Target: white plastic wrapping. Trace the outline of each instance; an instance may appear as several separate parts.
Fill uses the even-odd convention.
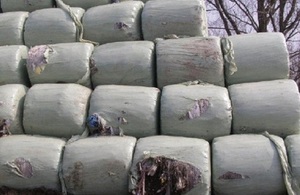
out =
[[[286,191],[284,183],[282,170],[278,153],[273,143],[266,137],[262,135],[232,135],[223,137],[215,138],[212,144],[212,172],[213,190],[215,195],[251,195],[255,194],[274,195],[279,195],[286,194]],[[272,137],[285,149],[283,140],[280,137],[274,136]]]
[[[145,7],[142,14],[142,27],[143,35],[144,39],[152,41],[156,38],[162,38],[167,35],[174,34],[184,36],[208,36],[207,28],[207,24],[206,11],[205,1],[201,0],[153,0],[145,3]]]
[[[1,0],[1,7],[3,11],[3,12],[20,11],[26,11],[31,12],[40,9],[48,8],[52,8],[54,5],[54,1],[52,0],[13,0]]]
[[[65,3],[73,7],[80,7],[86,10],[92,7],[103,5],[110,4],[118,1],[114,0],[83,0],[85,1],[81,0],[63,0],[64,2]],[[119,0],[120,2],[125,1],[133,1],[131,0]]]
[[[142,138],[138,140],[135,150],[131,170],[130,181],[129,187],[129,191],[132,191],[136,187],[139,176],[138,171],[138,163],[144,159],[148,157],[154,157],[161,156],[172,159],[191,164],[200,170],[201,176],[201,180],[199,184],[195,188],[185,194],[188,195],[209,195],[211,190],[211,168],[210,151],[210,147],[208,142],[204,140],[193,138],[176,137],[166,136],[152,136],[150,137]]]
[[[35,84],[28,92],[25,99],[24,108],[24,114],[23,123],[26,134],[35,134],[69,138],[73,135],[82,134],[86,127],[85,122],[87,115],[88,103],[91,92],[91,89],[75,84]]]
[[[103,119],[107,121],[107,125],[111,126],[115,128],[119,128],[123,129],[125,135],[137,137],[143,137],[152,135],[156,135],[158,132],[158,117],[159,97],[160,93],[159,89],[151,87],[133,86],[102,85],[95,88],[91,96],[90,107],[89,112],[89,116],[97,112]]]
[[[58,176],[62,153],[65,141],[61,139],[26,135],[12,135],[0,139],[0,176],[1,174],[0,186],[5,186],[18,189],[33,189],[42,187],[60,192],[61,192],[60,180]]]
[[[27,61],[27,68],[30,80],[32,84],[45,83],[75,83],[83,85],[87,87],[91,87],[90,74],[90,57],[93,51],[94,47],[92,44],[86,43],[61,43],[63,44],[43,45],[36,46],[30,49]]]
[[[222,53],[220,43],[220,39],[216,37],[210,37],[206,38],[200,37],[195,37],[191,38],[186,38],[176,39],[162,40],[158,41],[156,49],[157,56],[157,77],[158,87],[161,88],[166,85],[175,84],[188,81],[199,80],[220,86],[224,86],[224,67]]]
[[[28,90],[26,86],[19,84],[6,84],[8,85],[4,85],[0,86],[0,121],[3,120],[10,120],[10,124],[9,131],[13,134],[23,134],[24,132],[22,123],[23,117],[23,111],[24,101],[27,90]]]
[[[129,2],[115,3],[113,4],[94,7],[87,10],[83,17],[84,37],[86,39],[97,42],[101,44],[112,42],[125,41],[130,41],[141,40],[142,37],[141,32],[140,19],[142,10],[144,4],[140,1],[127,1]]]
[[[233,113],[233,133],[243,134],[244,133],[260,133],[267,130],[269,133],[283,137],[294,134],[300,134],[300,102],[298,88],[296,84],[293,80],[275,80],[273,81],[267,81],[250,83],[238,84],[230,86],[229,91],[232,103]]]
[[[27,12],[12,12],[8,13],[1,13],[0,16],[0,25],[1,23],[0,30],[0,46],[3,45],[23,45],[24,43],[23,39],[24,25],[29,13]]]
[[[180,84],[176,85],[171,85],[163,88],[161,100],[161,133],[165,135],[169,135],[201,138],[210,141],[216,137],[230,134],[231,130],[232,113],[231,112],[231,104],[227,89],[223,87],[213,85],[205,84],[191,85]]]
[[[128,190],[128,178],[129,170],[131,166],[133,153],[136,141],[136,138],[130,137],[118,137],[102,137],[81,139],[66,146],[63,161],[63,175],[68,193],[76,195],[77,194],[103,194],[108,195],[123,194],[127,194]]]
[[[24,41],[27,46],[31,46],[47,44],[64,43],[72,42],[76,42],[78,38],[77,31],[75,24],[72,19],[69,15],[69,13],[59,8],[51,8],[47,9],[37,10],[30,14],[25,24]],[[85,11],[81,8],[72,8],[73,12],[79,20],[80,20]]]
[[[232,53],[233,57],[232,61],[235,63],[237,69],[234,73],[230,71],[230,66],[227,62],[225,65],[226,80],[228,85],[241,83],[263,81],[281,79],[285,79],[289,78],[289,56],[285,39],[284,35],[281,33],[257,33],[255,34],[249,34],[237,35],[228,37],[230,42],[226,41],[222,43],[223,51],[225,48],[225,58]],[[228,53],[226,51],[231,46],[227,44],[231,44],[232,51]]]
[[[27,86],[30,86],[30,84],[26,68],[26,62],[28,49],[26,46],[20,45],[12,45],[10,46],[0,46],[0,85],[7,84],[23,84]]]
[[[155,80],[155,58],[154,43],[147,41],[132,41],[128,42],[122,42],[108,43],[95,48],[95,50],[92,56],[92,61],[97,70],[92,76],[93,87],[100,85],[111,84],[123,85],[146,86],[150,87],[155,85]]]

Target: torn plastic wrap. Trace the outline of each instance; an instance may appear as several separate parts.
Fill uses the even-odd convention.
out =
[[[14,134],[23,134],[24,132],[22,124],[23,116],[24,101],[26,93],[28,89],[26,86],[19,84],[6,84],[8,85],[4,85],[0,86],[0,124],[7,126],[6,122],[9,122],[9,133]],[[3,133],[7,134],[7,130],[6,132],[3,125],[2,127]],[[1,132],[1,127],[0,130]]]
[[[99,85],[112,84],[123,85],[142,86],[146,86],[150,87],[154,86],[155,82],[155,58],[154,43],[147,41],[134,41],[126,42],[121,42],[111,43],[105,44],[95,48],[92,58],[94,64],[98,71],[92,74],[92,78],[93,86],[95,87]]]
[[[191,85],[179,84],[177,85],[171,85],[163,88],[161,100],[161,133],[165,135],[184,136],[201,138],[210,141],[214,138],[220,136],[229,135],[231,131],[231,125],[232,117],[231,104],[228,93],[226,88],[209,84],[201,84]]]
[[[242,83],[263,81],[281,79],[285,79],[289,78],[289,57],[286,43],[284,35],[281,33],[271,33],[270,32],[266,33],[246,34],[240,35],[230,36],[225,39],[222,39],[222,45],[224,53],[225,65],[225,69],[226,81],[228,85]],[[235,63],[236,67],[233,66]],[[235,69],[234,72],[231,70]]]
[[[25,85],[29,87],[31,85],[30,84],[27,72],[26,67],[25,67],[28,49],[26,46],[20,45],[13,45],[9,46],[0,46],[0,60],[1,58],[0,65],[0,85],[7,84],[21,84]]]
[[[3,12],[22,11],[26,11],[31,12],[39,9],[52,8],[54,5],[54,1],[52,0],[12,0],[1,0],[1,7],[3,11]]]
[[[46,45],[41,45],[33,47],[29,50],[27,62],[27,68],[30,80],[32,84],[45,83],[75,83],[80,84],[87,87],[91,87],[90,74],[90,57],[93,51],[94,47],[92,44],[86,43],[64,43],[60,44]]]
[[[119,194],[127,194],[128,190],[128,180],[129,170],[131,166],[134,147],[136,142],[136,138],[130,137],[99,137],[95,138],[88,138],[79,140],[66,146],[63,159],[63,176],[68,193],[73,194],[104,194],[108,195]]]
[[[86,10],[90,8],[102,5],[110,4],[115,3],[126,1],[133,1],[131,0],[83,0],[85,1],[79,0],[63,0],[64,2],[65,3],[73,7],[80,7]]]
[[[236,84],[229,87],[229,91],[232,103],[233,111],[233,133],[237,134],[252,133],[260,133],[267,131],[272,134],[280,136],[284,138],[289,135],[300,133],[300,102],[297,84],[292,80],[276,80],[272,81],[267,81],[248,83],[240,84]]]
[[[152,135],[156,135],[158,132],[158,113],[159,99],[160,91],[156,88],[151,87],[112,85],[103,85],[96,87],[92,94],[90,102],[89,117],[95,113],[99,114],[106,122],[106,125],[116,128],[121,128],[125,135],[137,137],[143,137]]]
[[[289,162],[291,167],[292,175],[292,186],[296,193],[296,194],[300,194],[300,135],[290,135],[292,136],[288,136],[285,140],[285,143],[287,150]]]
[[[220,86],[224,86],[224,65],[222,53],[220,43],[220,39],[216,37],[210,37],[206,38],[200,37],[195,37],[191,38],[185,38],[177,39],[161,40],[157,42],[156,52],[157,64],[157,82],[159,89],[167,85],[196,80],[199,80]]]
[[[1,178],[0,183],[0,187],[6,186],[4,187],[19,189],[29,189],[42,188],[58,191],[56,192],[61,192],[61,188],[59,178],[58,176],[62,151],[66,141],[60,139],[25,135],[12,135],[0,139],[0,172]]]
[[[25,28],[24,37],[25,45],[30,46],[49,44],[63,43],[76,42],[78,39],[78,32],[75,24],[73,20],[68,13],[63,10],[59,8],[51,8],[49,9],[37,10],[29,14],[29,16],[25,24]],[[71,8],[76,17],[80,19],[84,13],[84,10],[81,8]]]
[[[155,1],[150,1],[146,2],[142,15],[142,26],[143,36],[145,40],[153,41],[157,38],[162,38],[167,35],[171,34],[189,36],[208,36],[207,27],[206,8],[204,0],[164,0],[162,1],[158,0]]]
[[[212,163],[214,194],[219,195],[219,194],[226,195],[239,195],[243,194],[248,195],[252,194],[277,195],[286,194],[286,192],[279,155],[273,143],[266,137],[262,135],[232,135],[223,137],[215,138],[212,144]],[[281,137],[272,136],[280,145],[285,151],[284,143]]]
[[[37,84],[30,88],[26,96],[24,106],[24,112],[23,123],[26,134],[35,134],[59,137],[69,138],[74,135],[81,135],[86,129],[86,122],[88,105],[91,92],[91,89],[75,84]]]
[[[211,177],[210,156],[210,150],[209,143],[201,139],[165,136],[151,136],[153,137],[142,138],[138,140],[135,151],[130,173],[129,190],[132,194],[138,194],[142,195],[149,194],[165,194],[171,195],[176,194],[199,195],[197,194],[206,195],[211,194],[211,189],[210,181]]]
[[[140,21],[142,9],[144,4],[139,1],[127,1],[129,2],[115,3],[113,4],[94,7],[87,10],[83,17],[83,26],[85,30],[84,33],[84,38],[90,40],[98,42],[100,44],[122,41],[133,41],[142,39]]]
[[[24,45],[23,36],[24,29],[24,25],[29,13],[27,12],[13,12],[9,13],[1,13],[0,16],[0,25],[1,23],[0,30],[0,46],[7,45]]]

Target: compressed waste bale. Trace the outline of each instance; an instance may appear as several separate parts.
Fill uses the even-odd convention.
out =
[[[299,189],[300,183],[300,135],[290,135],[285,139],[285,143],[287,150],[289,161],[293,175],[294,179],[293,177],[294,182],[293,185],[294,189],[297,189],[296,185],[298,185],[298,193],[300,193],[300,187]]]
[[[86,43],[61,43],[63,44],[43,45],[36,46],[30,49],[27,61],[27,68],[30,80],[32,84],[43,83],[75,83],[83,85],[87,87],[91,87],[90,72],[90,57],[93,51],[94,47],[92,44]]]
[[[110,84],[124,85],[143,86],[154,86],[155,80],[154,76],[155,74],[154,65],[155,61],[154,54],[154,43],[147,41],[128,41],[122,42],[108,43],[100,46],[96,48],[92,56],[92,60],[94,63],[94,65],[98,71],[92,74],[92,78],[93,86],[95,87],[99,85]]]
[[[158,130],[158,108],[160,91],[157,88],[151,87],[133,86],[111,85],[103,85],[96,87],[91,96],[89,113],[89,117],[95,113],[99,114],[100,117],[106,121],[106,125],[116,129],[122,129],[124,134],[127,135],[137,137],[143,137],[152,135],[156,135]],[[93,130],[93,126],[89,126],[91,132]]]
[[[222,45],[224,53],[225,65],[226,81],[228,85],[242,83],[263,81],[281,79],[285,79],[289,78],[289,56],[285,39],[284,35],[281,33],[257,33],[255,34],[247,34],[231,36],[226,39],[222,39]]]
[[[232,103],[233,111],[233,133],[259,133],[266,131],[278,136],[285,137],[292,134],[300,134],[300,102],[297,84],[292,80],[275,80],[273,81],[266,81],[240,84],[236,84],[229,87],[229,91]]]
[[[24,43],[23,39],[24,25],[29,13],[27,12],[12,12],[8,13],[4,13],[0,14],[0,25],[1,23],[0,30],[0,46],[3,45],[23,45]]]
[[[8,85],[4,85],[0,86],[0,125],[1,127],[1,123],[8,123],[6,128],[8,128],[9,132],[13,134],[23,134],[24,130],[23,129],[22,123],[23,117],[23,111],[24,101],[27,90],[28,90],[26,86],[19,84],[6,84]],[[0,131],[6,130],[4,128],[0,128]],[[1,132],[0,135],[3,133],[5,134],[5,132]]]
[[[144,39],[152,41],[156,38],[162,38],[165,36],[172,34],[184,36],[208,36],[207,28],[207,24],[206,11],[205,1],[201,0],[184,0],[186,1],[178,0],[154,0],[146,2],[142,15],[142,30]]]
[[[168,194],[183,194],[184,191],[178,189],[184,187],[186,190],[184,194],[191,195],[209,195],[211,186],[210,147],[208,142],[204,140],[193,138],[176,137],[166,136],[153,136],[139,139],[136,146],[131,170],[129,189],[130,192],[137,192],[137,188],[141,186],[139,180],[143,177],[143,173],[140,172],[140,168],[146,167],[146,186],[152,186],[157,187],[155,184],[155,179],[159,179],[157,182],[163,184],[162,180],[167,179],[164,174],[167,174],[176,181],[176,185],[173,183],[172,191]],[[158,160],[162,160],[168,164],[172,170],[159,169],[165,166],[157,166],[161,164]],[[165,192],[167,186],[164,184],[164,191],[160,194],[167,194]],[[151,172],[150,175],[157,178],[151,179],[147,173]],[[148,166],[143,163],[149,159],[150,159]],[[185,176],[187,170],[189,176],[187,181]],[[179,190],[175,193],[173,190],[175,187]],[[146,187],[146,194],[149,192]],[[156,177],[161,175],[161,179]],[[179,175],[179,178],[175,177]],[[153,192],[148,194],[154,194]]]
[[[212,178],[214,194],[231,195],[252,195],[256,194],[273,195],[279,195],[286,194],[286,191],[284,183],[282,170],[279,156],[275,146],[268,138],[262,135],[234,135],[215,138],[212,144]],[[284,143],[281,137],[272,136],[280,145],[285,151]]]
[[[85,121],[87,113],[89,97],[91,93],[91,89],[75,84],[37,84],[30,88],[26,96],[24,106],[24,114],[23,123],[26,134],[37,134],[50,136],[70,138],[73,135],[82,134],[86,128]]]
[[[12,45],[10,46],[0,46],[0,60],[1,58],[0,65],[0,85],[7,84],[23,84],[27,86],[30,86],[30,84],[25,64],[26,64],[26,61],[28,49],[26,46],[20,45]]]
[[[230,134],[231,130],[231,123],[232,119],[231,104],[227,89],[223,87],[207,84],[188,85],[182,84],[172,85],[163,88],[161,100],[161,133],[165,135],[169,135],[201,138],[210,141],[216,137]]]
[[[24,41],[27,46],[31,46],[47,44],[64,43],[72,42],[76,42],[78,38],[77,35],[77,29],[73,21],[68,12],[65,11],[59,8],[51,8],[47,9],[37,10],[30,14],[25,24]],[[76,17],[80,20],[85,11],[81,8],[71,8]]]
[[[115,3],[113,4],[94,7],[87,10],[83,17],[84,38],[90,40],[95,41],[101,44],[112,42],[125,41],[130,41],[141,40],[141,36],[140,18],[142,10],[144,4],[140,1],[127,1],[129,2]]]
[[[80,7],[86,10],[92,7],[98,6],[100,5],[104,5],[113,3],[117,3],[117,0],[83,0],[85,1],[79,0],[64,0],[64,4],[65,3],[73,7]],[[126,1],[133,1],[131,0],[119,0],[119,2]]]
[[[157,77],[158,87],[161,88],[164,86],[194,80],[202,80],[202,81],[221,86],[224,86],[224,75],[223,60],[222,53],[220,45],[220,39],[216,37],[203,38],[201,37],[195,37],[191,38],[173,39],[166,40],[162,40],[158,41],[156,49],[157,55]]]
[[[123,137],[111,136],[109,137],[102,137],[81,139],[66,146],[63,159],[63,175],[68,193],[76,195],[77,194],[103,194],[108,195],[123,194],[127,194],[128,190],[128,176],[132,161],[133,152],[137,138],[129,137]]]
[[[54,1],[52,0],[1,0],[1,5],[3,12],[20,11],[26,11],[31,12],[39,9],[50,8],[54,6]]]
[[[0,139],[0,172],[1,178],[0,183],[0,187],[7,186],[5,187],[20,189],[27,189],[44,188],[60,192],[61,190],[60,181],[58,175],[60,168],[60,161],[65,141],[61,139],[37,136],[21,135],[13,135],[1,138]]]

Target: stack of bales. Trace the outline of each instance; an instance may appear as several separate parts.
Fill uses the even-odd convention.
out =
[[[172,0],[128,1],[117,3],[105,0],[91,1],[63,0],[73,8],[67,9],[53,8],[56,4],[52,1],[24,1],[1,0],[1,6],[4,13],[0,14],[0,65],[0,157],[1,193],[4,187],[20,189],[34,189],[43,187],[53,191],[74,194],[125,194],[129,191],[135,193],[140,183],[140,163],[147,158],[163,157],[189,164],[199,171],[199,180],[188,194],[285,194],[290,184],[294,190],[300,183],[299,161],[300,105],[298,88],[294,81],[288,80],[289,68],[288,54],[284,37],[281,33],[264,33],[248,35],[239,35],[223,38],[207,36],[205,4],[203,0]],[[96,137],[86,138],[91,132],[86,118],[95,114],[102,117],[99,124],[115,129],[123,129],[124,137]],[[287,156],[291,166],[292,178],[287,183],[283,176],[283,166]],[[274,135],[255,135],[266,131]]]

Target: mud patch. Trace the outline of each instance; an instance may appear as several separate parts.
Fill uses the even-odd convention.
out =
[[[250,177],[246,175],[242,175],[240,174],[228,171],[229,172],[227,172],[219,177],[218,179],[223,180],[228,180],[243,179],[249,179]]]
[[[83,166],[82,162],[78,161],[77,163],[76,161],[71,169],[71,173],[65,177],[65,179],[68,183],[72,185],[72,189],[73,187],[75,190],[79,190],[83,188],[83,170],[84,166]]]

